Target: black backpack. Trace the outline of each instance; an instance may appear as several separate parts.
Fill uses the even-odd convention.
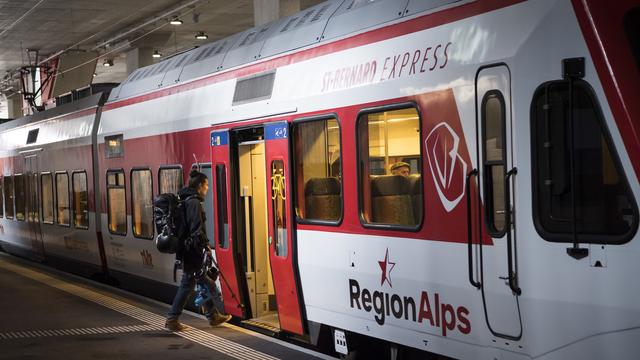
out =
[[[188,198],[183,201],[178,198],[174,193],[164,193],[156,197],[153,202],[154,208],[154,219],[156,227],[156,234],[155,241],[157,249],[162,253],[172,254],[181,252],[184,246],[184,239],[187,235],[188,230],[186,227],[186,219],[184,207],[184,203]]]

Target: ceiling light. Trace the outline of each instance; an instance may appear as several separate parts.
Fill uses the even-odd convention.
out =
[[[113,66],[113,60],[109,59],[105,59],[103,62],[103,66],[105,67],[109,67]]]
[[[203,32],[198,32],[195,36],[196,39],[200,40],[204,40],[208,39],[208,35]]]
[[[177,17],[175,17],[171,19],[170,22],[171,25],[182,25],[183,23],[184,22]]]
[[[162,54],[157,50],[156,49],[152,55],[153,58],[158,58],[162,57]]]

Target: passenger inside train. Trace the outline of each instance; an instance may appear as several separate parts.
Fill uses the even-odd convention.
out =
[[[363,113],[358,119],[359,135],[359,168],[362,190],[362,200],[363,207],[362,220],[365,225],[379,225],[412,228],[418,227],[422,220],[422,187],[420,155],[420,124],[418,112],[412,107]]]
[[[411,172],[411,168],[409,164],[401,161],[394,164],[390,166],[390,171],[392,175],[399,175],[407,177],[410,173]]]

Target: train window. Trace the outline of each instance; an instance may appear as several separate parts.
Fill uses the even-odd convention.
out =
[[[385,228],[397,228],[415,231],[421,225],[423,216],[422,168],[420,139],[421,133],[420,117],[416,108],[411,104],[403,104],[391,107],[363,111],[359,116],[357,125],[358,137],[358,170],[360,187],[359,196],[361,220],[364,225]]]
[[[506,141],[505,126],[505,107],[504,98],[501,92],[497,90],[493,90],[486,93],[482,101],[481,109],[481,113],[483,125],[482,127],[483,153],[483,179],[485,198],[486,218],[489,231],[493,237],[500,237],[504,236],[505,232],[506,219],[505,214],[505,182],[506,154],[505,145]]]
[[[623,20],[624,24],[625,31],[631,46],[632,53],[635,59],[638,69],[640,69],[640,7],[635,7],[626,13]]]
[[[82,229],[88,229],[89,227],[88,191],[87,188],[87,175],[85,171],[81,171],[72,173],[73,203],[74,227]]]
[[[217,209],[217,220],[218,242],[218,246],[225,249],[228,248],[229,226],[228,220],[227,203],[226,169],[224,165],[219,163],[216,167],[216,187]]]
[[[21,174],[14,175],[15,199],[15,216],[16,220],[21,221],[25,221],[25,212],[26,208],[25,197],[25,191],[24,176]]]
[[[296,213],[299,222],[321,221],[337,223],[342,218],[342,199],[340,129],[338,121],[334,118],[297,121],[294,124],[294,166],[296,177],[297,190]]]
[[[41,176],[41,195],[42,217],[43,223],[52,224],[54,223],[54,202],[53,181],[53,177],[51,173],[42,173]]]
[[[123,170],[111,170],[107,172],[107,195],[108,217],[108,228],[110,233],[120,235],[126,235],[127,229],[126,204],[125,195],[125,176]]]
[[[105,158],[116,158],[124,156],[124,149],[123,134],[107,136],[105,138]]]
[[[4,217],[4,197],[3,182],[3,178],[4,177],[0,176],[0,218]]]
[[[12,176],[4,176],[4,187],[5,209],[5,217],[8,219],[14,219],[14,208],[13,180]]]
[[[638,226],[638,210],[593,91],[587,82],[580,80],[546,82],[538,88],[533,97],[531,110],[533,197],[535,227],[543,238],[550,241],[596,243],[623,243],[631,239]]]
[[[274,237],[276,254],[278,256],[287,257],[287,233],[286,210],[286,181],[285,177],[284,164],[282,160],[274,160],[271,164],[271,171],[272,191],[271,198],[272,200]]]
[[[131,197],[132,221],[133,233],[135,237],[149,239],[153,239],[153,199],[152,176],[151,170],[147,169],[134,169],[131,173]]]
[[[164,167],[159,169],[158,177],[159,193],[161,194],[168,193],[172,193],[177,194],[183,185],[183,172],[181,166],[177,166],[173,167]]]
[[[56,192],[56,223],[60,225],[69,226],[70,224],[70,217],[69,184],[68,174],[65,172],[55,174]]]

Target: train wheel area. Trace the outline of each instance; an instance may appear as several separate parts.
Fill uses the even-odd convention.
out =
[[[58,359],[81,358],[110,359],[171,358],[246,359],[330,359],[331,357],[228,324],[211,328],[202,316],[188,312],[183,313],[180,320],[189,327],[185,332],[173,333],[164,329],[165,315],[168,309],[167,305],[84,279],[52,270],[39,265],[0,253],[0,283],[2,287],[0,294],[1,317],[0,326],[0,345],[3,358],[35,358]]]

